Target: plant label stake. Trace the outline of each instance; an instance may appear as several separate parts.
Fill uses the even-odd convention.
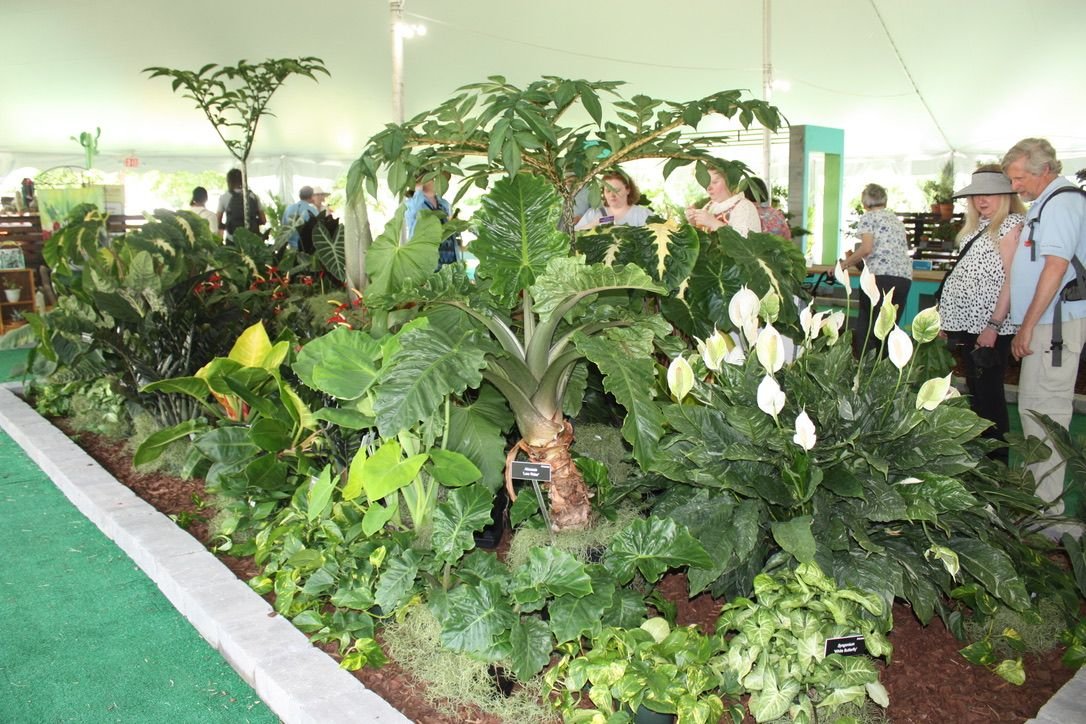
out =
[[[539,483],[540,481],[549,482],[551,478],[551,465],[542,463],[533,463],[521,461],[511,461],[510,466],[510,478],[517,480],[529,480],[533,486],[539,507],[553,542],[554,537],[553,526],[545,500]]]
[[[825,641],[825,655],[838,654],[844,656],[849,656],[866,655],[866,649],[863,635],[846,636],[834,638],[830,638]]]

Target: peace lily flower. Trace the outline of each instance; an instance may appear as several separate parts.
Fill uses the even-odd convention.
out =
[[[895,325],[894,329],[890,333],[887,339],[887,349],[889,358],[894,365],[900,370],[904,368],[911,358],[913,351],[912,339],[900,328]]]
[[[746,357],[741,347],[736,345],[728,352],[724,359],[724,362],[730,365],[737,366],[741,366],[746,362]]]
[[[755,349],[759,363],[772,375],[781,369],[784,363],[785,351],[782,337],[772,324],[767,324],[765,328],[759,333]]]
[[[930,342],[937,337],[941,326],[941,318],[937,307],[932,306],[919,312],[914,318],[912,322],[912,335],[918,344],[922,344]]]
[[[757,392],[757,403],[759,408],[765,413],[770,415],[776,420],[778,415],[783,408],[786,400],[785,394],[781,389],[779,385],[773,377],[766,375],[759,385]]]
[[[941,402],[951,396],[951,374],[948,374],[944,377],[940,377],[932,378],[923,383],[917,395],[916,404],[916,409],[934,410]]]
[[[884,297],[878,315],[875,322],[873,331],[876,338],[881,341],[886,339],[887,335],[896,324],[897,306],[893,302],[894,289],[892,287]]]
[[[826,315],[826,312],[813,313],[813,302],[801,311],[799,316],[801,327],[804,332],[805,340],[814,341],[818,336],[821,330],[822,322]]]
[[[718,330],[714,329],[714,334],[705,340],[697,338],[697,348],[708,368],[716,372],[720,371],[722,363],[730,351],[736,346],[734,341],[729,335],[723,334]]]
[[[839,310],[826,316],[820,325],[822,334],[828,337],[831,345],[835,344],[839,337],[840,330],[845,321],[845,314]]]
[[[866,265],[860,276],[860,286],[869,299],[873,307],[878,303],[880,294],[876,282],[875,276]]]
[[[667,371],[667,380],[670,391],[677,401],[681,401],[692,389],[694,381],[694,373],[689,363],[680,355],[673,359]]]
[[[834,278],[843,285],[846,293],[847,298],[851,296],[850,274],[846,268],[842,267],[840,260],[837,260],[834,270]]]
[[[802,410],[795,420],[795,434],[792,440],[806,451],[810,451],[815,445],[817,438],[815,427],[805,410]]]
[[[744,285],[731,298],[728,309],[730,321],[738,328],[742,328],[752,319],[756,320],[760,305],[760,300],[754,292]]]

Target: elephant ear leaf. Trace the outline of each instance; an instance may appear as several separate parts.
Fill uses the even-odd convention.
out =
[[[702,545],[692,537],[686,528],[669,519],[651,518],[636,521],[618,534],[611,545],[606,565],[623,585],[631,580],[636,572],[640,572],[650,583],[658,580],[668,569],[683,566],[710,567],[712,561]]]
[[[474,533],[481,530],[492,521],[493,494],[478,484],[452,490],[445,501],[437,506],[434,514],[433,533],[433,542],[436,560],[446,563],[453,563],[461,558],[464,553],[474,547]]]
[[[435,328],[424,323],[403,332],[399,337],[399,349],[383,369],[376,397],[375,409],[378,427],[383,438],[393,436],[417,422],[427,420],[448,394],[462,392],[466,389],[478,387],[482,380],[482,370],[486,365],[486,353],[496,350],[473,329],[466,328],[452,332]]]
[[[420,213],[412,238],[401,245],[400,240],[403,224],[403,208],[389,222],[384,231],[374,242],[367,255],[367,268],[374,270],[368,289],[370,294],[384,294],[402,287],[412,282],[418,282],[433,273],[437,266],[438,258],[438,248],[442,235],[441,222],[435,214]]]
[[[511,306],[520,292],[529,287],[544,270],[551,259],[567,256],[569,252],[568,240],[558,229],[560,202],[554,189],[544,178],[526,174],[519,174],[499,181],[484,199],[476,219],[478,223],[478,237],[472,244],[472,251],[479,259],[477,277],[491,281],[490,291],[506,306]]]
[[[607,291],[623,289],[639,290],[664,294],[665,289],[656,283],[641,269],[634,265],[611,267],[601,264],[586,265],[584,257],[564,257],[551,260],[545,271],[531,288],[531,294],[535,305],[534,309],[542,321],[554,314],[561,316],[579,301],[593,294]]]

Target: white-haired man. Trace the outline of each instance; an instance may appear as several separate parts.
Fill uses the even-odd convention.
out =
[[[1065,428],[1069,426],[1073,410],[1074,387],[1086,333],[1086,301],[1060,301],[1061,291],[1077,276],[1072,257],[1086,263],[1086,196],[1060,174],[1062,168],[1049,141],[1029,137],[1014,145],[1005,155],[1001,164],[1014,189],[1025,202],[1032,202],[1011,268],[1011,321],[1020,327],[1012,342],[1012,354],[1021,361],[1018,404],[1024,433],[1044,439],[1053,453],[1049,459],[1030,467],[1038,484],[1038,496],[1053,504],[1049,512],[1063,513],[1063,502],[1056,499],[1063,493],[1065,463],[1047,439],[1044,429],[1029,412],[1043,413]]]

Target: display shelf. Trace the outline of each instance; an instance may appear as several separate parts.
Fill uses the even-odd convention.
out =
[[[30,269],[0,269],[0,285],[6,290],[9,284],[17,285],[20,290],[20,295],[18,301],[8,301],[6,293],[0,296],[0,335],[25,323],[21,319],[22,314],[34,311],[37,288],[34,271]]]

